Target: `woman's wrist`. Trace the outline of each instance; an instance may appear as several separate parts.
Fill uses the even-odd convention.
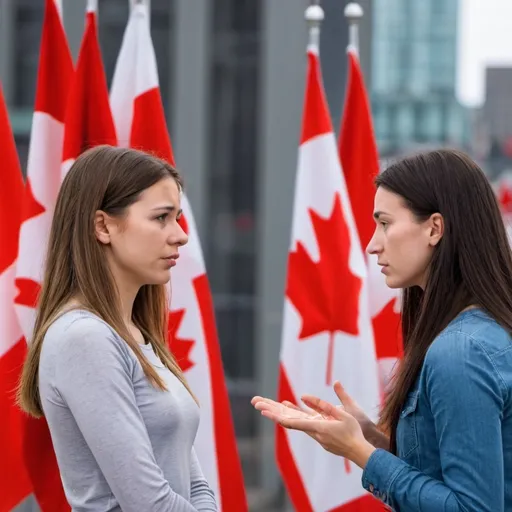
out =
[[[348,458],[362,469],[366,467],[368,461],[372,454],[376,451],[376,447],[366,440],[361,440],[361,442],[357,443],[354,447],[352,452]]]
[[[365,438],[369,443],[375,447],[384,449],[389,451],[389,439],[372,421],[368,419],[361,427]]]

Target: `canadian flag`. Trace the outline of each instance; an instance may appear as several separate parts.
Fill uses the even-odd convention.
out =
[[[110,108],[108,88],[104,71],[97,31],[97,0],[88,0],[86,11],[85,28],[74,75],[68,97],[65,121],[65,131],[62,158],[62,178],[66,173],[74,161],[83,151],[91,147],[102,144],[117,145],[115,126]]]
[[[375,226],[373,218],[373,205],[375,190],[374,180],[379,172],[379,161],[372,123],[370,107],[358,57],[354,49],[348,48],[348,82],[344,113],[339,138],[339,154],[362,249],[365,250],[373,234]],[[377,255],[367,255],[369,279],[369,306],[372,319],[381,388],[381,394],[385,390],[393,368],[397,360],[403,354],[400,321],[400,311],[398,291],[388,288],[377,264]]]
[[[56,0],[46,0],[42,34],[36,95],[27,168],[27,178],[22,208],[22,223],[20,232],[19,253],[16,269],[16,280],[17,294],[15,300],[17,316],[26,339],[29,343],[35,320],[35,308],[42,278],[44,259],[54,206],[60,185],[60,171],[64,131],[64,122],[67,96],[73,75],[73,65],[62,23],[60,10]],[[43,511],[56,512],[69,509],[63,492],[59,473],[47,425],[44,419],[36,420],[25,416],[23,446],[26,465],[39,506]]]
[[[183,226],[189,237],[189,243],[182,248],[179,263],[172,272],[172,309],[170,313],[170,346],[201,406],[201,420],[195,444],[196,451],[206,478],[215,493],[220,510],[243,512],[247,507],[242,475],[217,337],[213,306],[197,231],[187,196],[182,196]],[[148,6],[144,1],[134,5],[127,25],[117,63],[111,88],[111,103],[119,144],[151,152],[175,164],[160,95],[156,61],[150,34]]]
[[[338,380],[370,416],[374,419],[379,402],[379,389],[373,336],[367,305],[367,270],[349,200],[321,78],[317,45],[310,45],[307,52],[308,62],[306,89],[295,191],[291,244],[288,261],[280,366],[278,398],[297,404],[302,394],[309,393],[331,401],[337,400],[332,388],[333,381]],[[277,427],[277,458],[280,471],[296,511],[367,511],[380,509],[379,503],[361,487],[361,469],[321,449],[316,442],[302,433]]]
[[[9,512],[31,493],[32,489],[22,455],[22,413],[15,403],[15,392],[26,352],[26,343],[14,309],[15,285],[15,265],[18,254],[18,239],[22,213],[21,206],[24,190],[23,180],[14,139],[12,134],[1,86],[0,87],[0,152],[2,156],[0,196],[0,273],[0,449],[2,460],[0,467],[0,512]]]
[[[499,203],[505,225],[509,239],[509,240],[512,245],[512,183],[509,176],[500,181],[497,187],[496,193]]]

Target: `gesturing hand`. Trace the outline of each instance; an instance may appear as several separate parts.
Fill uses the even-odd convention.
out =
[[[335,419],[331,416],[324,416],[318,411],[310,411],[303,409],[288,401],[278,402],[271,399],[259,396],[255,396],[251,401],[251,404],[265,416],[269,417],[271,415],[286,417],[292,419],[326,419],[330,420]]]
[[[304,398],[304,402],[314,409],[316,413],[303,410],[295,406],[289,402],[283,403],[276,402],[270,399],[255,396],[251,402],[256,409],[261,411],[262,415],[274,421],[285,428],[303,431],[318,442],[325,450],[336,455],[348,458],[361,467],[365,466],[370,455],[376,449],[366,441],[361,428],[357,419],[344,410],[342,406],[337,407],[319,398],[309,395]]]

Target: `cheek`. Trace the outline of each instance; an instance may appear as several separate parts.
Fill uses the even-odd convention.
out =
[[[389,251],[398,261],[404,268],[421,267],[428,263],[431,253],[430,246],[425,242],[422,231],[414,225],[414,228],[400,229],[389,233],[387,242]]]
[[[151,225],[151,222],[138,221],[140,222],[133,222],[127,226],[125,230],[111,243],[114,251],[121,260],[146,260],[153,257],[155,252],[161,247],[163,237],[161,228],[157,225]]]

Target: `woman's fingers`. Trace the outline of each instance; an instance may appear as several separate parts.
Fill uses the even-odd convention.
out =
[[[254,406],[256,403],[261,402],[272,404],[279,404],[279,402],[277,402],[271,399],[259,396],[256,396],[252,398],[251,403]]]
[[[281,403],[287,407],[300,411],[305,412],[307,411],[303,411],[303,409],[294,404],[293,403],[286,400],[281,402]]]
[[[340,409],[326,401],[314,396],[310,395],[304,395],[301,399],[306,405],[314,410],[324,416],[330,416],[335,419],[342,419],[343,415],[341,409]]]
[[[262,415],[272,420],[285,428],[299,430],[309,434],[311,434],[317,431],[319,427],[319,423],[324,420],[320,418],[316,421],[309,418],[294,418],[274,413],[274,412],[266,410],[262,410]]]
[[[342,405],[348,405],[353,403],[353,401],[351,397],[347,393],[339,381],[335,381],[333,388],[336,394]]]

